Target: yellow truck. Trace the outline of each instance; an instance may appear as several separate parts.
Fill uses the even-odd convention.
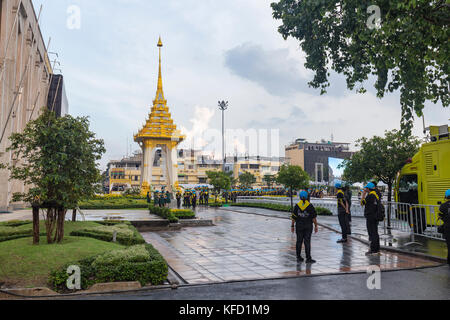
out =
[[[450,188],[450,132],[448,124],[443,126],[431,126],[426,129],[429,133],[429,142],[423,144],[417,154],[403,167],[398,176],[394,190],[396,202],[411,204],[412,215],[407,212],[397,212],[397,218],[407,221],[411,224],[411,218],[414,219],[413,223],[415,232],[421,233],[425,230],[427,226],[435,226],[438,222],[437,213],[429,206],[439,206],[444,200],[445,191]]]

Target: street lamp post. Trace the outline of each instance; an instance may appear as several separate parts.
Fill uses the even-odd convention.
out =
[[[222,147],[223,165],[223,171],[225,172],[226,157],[225,152],[225,138],[224,119],[224,113],[228,108],[228,102],[223,101],[219,101],[219,108],[222,112]]]

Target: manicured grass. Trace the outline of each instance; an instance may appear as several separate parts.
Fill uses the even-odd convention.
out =
[[[90,256],[99,254],[113,250],[123,248],[121,245],[89,238],[74,237],[66,236],[62,244],[47,245],[46,237],[41,237],[39,246],[32,245],[32,238],[25,238],[8,241],[0,243],[0,283],[4,283],[8,286],[27,287],[31,287],[46,286],[50,271],[59,268],[68,263],[75,262]],[[80,223],[70,223],[65,226],[65,233],[68,234],[68,230],[74,230],[81,227]]]

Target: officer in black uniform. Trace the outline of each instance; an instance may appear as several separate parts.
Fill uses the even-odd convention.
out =
[[[338,217],[340,226],[341,226],[342,235],[342,239],[338,240],[337,243],[345,243],[348,241],[347,236],[349,233],[349,223],[348,219],[349,213],[348,203],[345,197],[345,195],[341,183],[336,183],[335,186],[337,190],[338,188],[337,197]]]
[[[180,209],[181,207],[181,198],[182,196],[180,191],[177,191],[176,196],[177,204],[177,208]]]
[[[349,213],[348,216],[348,223],[349,221],[348,228],[348,234],[351,235],[351,227],[352,217],[351,213],[352,199],[352,192],[349,184],[347,183],[346,182],[344,190],[344,194],[348,204]]]
[[[304,260],[301,255],[302,245],[305,244],[306,258],[307,258],[306,263],[311,264],[317,262],[311,258],[311,238],[313,230],[313,223],[315,233],[319,232],[318,231],[317,216],[314,206],[307,201],[308,195],[307,191],[302,191],[300,194],[301,201],[295,206],[294,211],[291,217],[292,219],[292,227],[291,225],[292,232],[296,231],[297,237],[296,249],[297,261],[303,262]]]
[[[440,218],[444,223],[443,229],[444,231],[443,235],[446,240],[448,251],[448,255],[447,262],[450,266],[450,189],[448,189],[445,194],[446,202],[442,204],[441,205],[439,209],[439,216]]]
[[[366,224],[369,237],[370,245],[370,250],[365,255],[374,255],[380,253],[380,242],[379,238],[378,229],[379,222],[377,219],[377,208],[380,198],[376,191],[376,187],[374,183],[369,183],[365,188],[364,192],[362,196],[361,204],[365,207],[364,211],[364,215],[366,219]]]

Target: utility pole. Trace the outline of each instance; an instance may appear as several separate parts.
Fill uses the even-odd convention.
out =
[[[225,128],[224,118],[224,114],[225,112],[228,108],[228,102],[223,101],[219,101],[219,108],[222,112],[222,147],[223,165],[223,172],[225,172],[226,157],[225,150],[225,131],[224,126]]]

